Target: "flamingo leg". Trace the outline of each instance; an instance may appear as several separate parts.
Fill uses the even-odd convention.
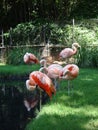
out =
[[[57,90],[58,88],[58,84],[57,79],[54,79],[54,84],[56,88]]]
[[[54,85],[56,89],[57,91],[59,87],[59,83],[57,79],[52,79]]]
[[[37,86],[37,93],[39,96],[39,104],[38,102],[39,106],[39,111],[41,111],[42,103],[42,91],[38,85]]]
[[[71,92],[73,95],[73,85],[72,81],[68,80],[68,96]]]
[[[42,101],[42,92],[43,91],[39,90],[39,111],[41,111]]]
[[[72,93],[73,95],[74,89],[73,82],[71,80],[71,83]]]
[[[70,63],[69,62],[69,58],[66,59],[66,64]]]
[[[60,87],[60,83],[58,79],[57,78],[57,83],[56,88],[58,91]]]
[[[68,80],[68,96],[70,93],[70,80]]]

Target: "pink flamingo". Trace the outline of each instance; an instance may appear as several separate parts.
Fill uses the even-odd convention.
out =
[[[60,59],[66,59],[71,57],[77,53],[77,49],[81,47],[80,46],[78,43],[73,43],[72,46],[72,48],[66,48],[61,51],[59,55]]]
[[[56,80],[59,79],[59,75],[61,71],[63,68],[61,65],[57,64],[52,64],[47,67],[47,64],[45,59],[42,59],[40,62],[41,66],[44,66],[40,68],[40,71],[45,72],[43,73],[47,74],[47,76],[55,81],[55,85],[54,85],[57,89],[57,84]]]
[[[39,71],[32,71],[34,72],[30,73],[29,78],[30,79],[26,81],[26,83],[27,89],[32,90],[34,90],[36,87],[37,86],[46,92],[51,99],[52,97],[52,93],[54,93],[55,95],[56,91],[56,90],[50,78],[45,74]]]
[[[34,72],[30,73],[29,78],[30,79],[26,81],[26,85],[27,89],[32,90],[34,90],[36,87],[40,89],[39,90],[40,94],[39,92],[40,103],[39,101],[40,105],[38,106],[40,106],[40,110],[41,110],[42,98],[42,90],[44,90],[50,98],[51,99],[52,98],[52,94],[55,94],[56,92],[56,90],[53,84],[51,79],[45,74],[39,71],[32,71]]]
[[[31,63],[33,63],[38,64],[39,62],[38,58],[37,58],[34,54],[26,52],[26,53],[23,58],[24,62],[28,64]]]
[[[62,70],[60,74],[60,77],[58,78],[68,80],[68,95],[70,91],[70,84],[69,86],[70,81],[75,79],[75,77],[76,79],[79,73],[79,67],[77,65],[73,64],[69,64],[65,66]]]

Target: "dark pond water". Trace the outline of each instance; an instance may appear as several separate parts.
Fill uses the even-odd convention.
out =
[[[26,126],[26,125],[30,120],[31,119],[36,117],[37,113],[38,111],[39,113],[39,95],[38,91],[33,92],[29,92],[26,88],[25,85],[25,81],[24,81],[20,83],[20,81],[18,81],[13,83],[11,82],[6,83],[4,82],[0,83],[0,130],[24,130]],[[24,103],[24,99],[31,105],[30,110],[31,111],[28,111],[26,105]],[[48,96],[43,94],[42,101],[43,104],[47,102],[46,99],[49,99],[46,97]],[[35,106],[34,104],[35,102]]]

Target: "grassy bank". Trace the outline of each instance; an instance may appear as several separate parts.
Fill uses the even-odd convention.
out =
[[[0,65],[0,74],[6,74],[19,75],[27,73],[29,74],[31,72],[35,70],[38,70],[39,69],[39,65],[19,65],[15,66],[9,65]]]
[[[26,130],[70,130],[97,130],[98,128],[98,69],[80,69],[80,72],[78,77],[73,82],[74,88],[73,93],[71,93],[68,97],[67,85],[67,81],[61,81],[60,85],[60,89],[57,91],[56,95],[53,96],[52,100],[43,106],[42,107],[40,114],[39,112],[36,118],[31,120],[28,124],[26,128]],[[31,71],[40,69],[39,68],[39,64],[38,66],[30,65],[14,66],[4,65],[6,66],[2,65],[0,67],[0,76],[9,74],[12,75],[18,75],[29,74]]]
[[[26,130],[97,130],[98,128],[98,69],[80,69],[80,73],[77,79],[75,79],[73,83],[74,85],[74,90],[72,95],[72,93],[68,96],[67,90],[66,85],[67,87],[67,81],[62,81],[60,84],[60,89],[53,98],[50,102],[43,106],[41,111],[38,115],[34,120],[32,119],[30,123],[27,125]]]

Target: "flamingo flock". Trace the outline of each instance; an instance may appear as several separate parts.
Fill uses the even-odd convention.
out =
[[[40,63],[42,67],[41,66],[40,71],[45,73],[45,75],[46,73],[48,77],[52,79],[53,82],[54,80],[54,85],[57,90],[57,86],[58,88],[57,84],[58,86],[57,80],[59,80],[59,75],[61,71],[63,68],[61,65],[57,64],[55,64],[55,63],[48,66],[47,65],[47,61],[44,59],[43,58],[40,62]]]
[[[43,91],[48,95],[51,100],[52,98],[52,96],[56,93],[58,86],[57,87],[57,82],[61,80],[67,80],[68,82],[68,95],[70,92],[70,81],[74,80],[79,74],[79,67],[75,64],[68,64],[64,66],[60,65],[55,63],[47,66],[47,61],[44,59],[39,60],[34,54],[26,52],[26,53],[23,58],[24,62],[27,64],[40,64],[41,68],[37,71],[34,71],[29,74],[29,78],[26,81],[26,86],[29,91],[34,91],[35,89],[39,89],[40,92],[44,92]],[[77,49],[81,47],[78,43],[73,43],[72,46],[72,48],[66,48],[62,50],[59,54],[60,59],[66,59],[71,57],[76,54],[77,54]],[[27,104],[26,100],[25,103]],[[24,105],[27,106],[29,105]],[[29,109],[31,108],[26,108]]]

